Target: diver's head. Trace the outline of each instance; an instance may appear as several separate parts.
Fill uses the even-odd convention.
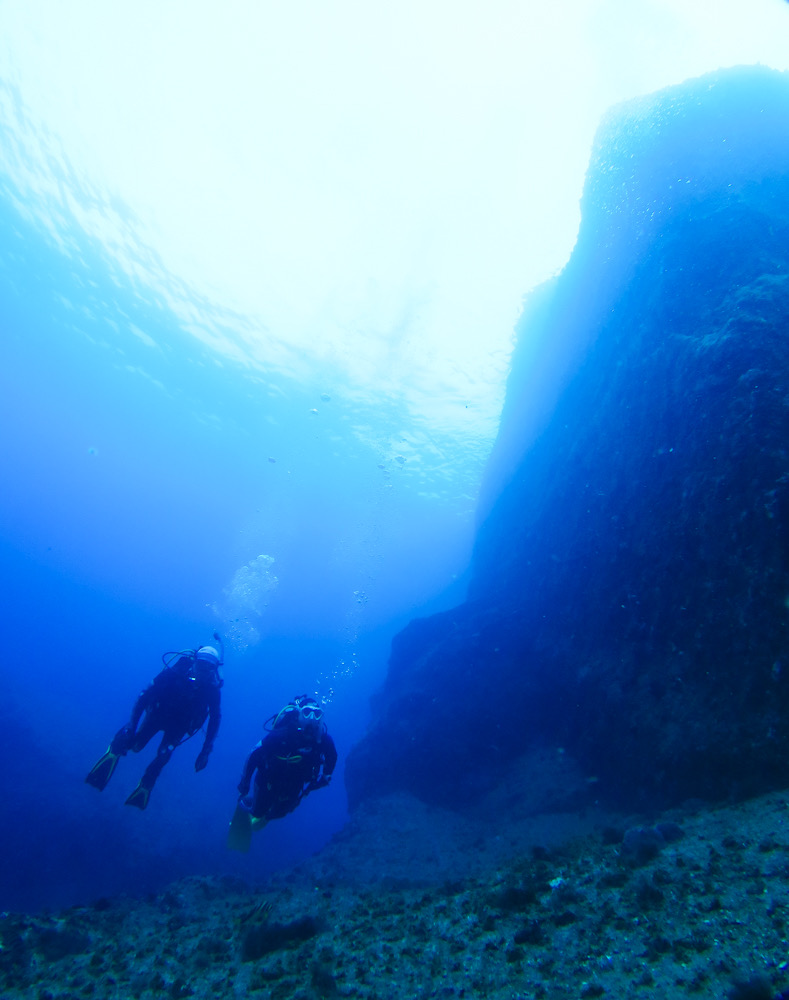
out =
[[[298,697],[294,698],[294,705],[297,707],[299,715],[299,728],[307,732],[318,734],[321,728],[321,722],[323,715],[323,710],[315,699],[306,695],[303,695]]]
[[[274,719],[272,728],[286,727],[295,731],[309,733],[319,737],[321,731],[323,710],[315,699],[305,695],[294,697],[292,702],[285,706]]]
[[[222,662],[219,653],[215,647],[206,645],[198,648],[195,654],[195,659],[199,661],[203,661],[215,668],[219,668]]]

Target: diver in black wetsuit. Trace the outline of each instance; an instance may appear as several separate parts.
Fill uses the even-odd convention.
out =
[[[134,705],[129,723],[123,726],[114,737],[107,751],[87,775],[86,782],[101,790],[109,781],[120,757],[131,751],[136,753],[142,750],[157,732],[163,733],[156,756],[146,769],[137,787],[126,800],[126,804],[144,810],[147,806],[151,790],[176,747],[190,738],[208,721],[203,746],[195,761],[195,771],[201,771],[206,767],[220,723],[220,689],[223,682],[218,672],[223,660],[221,639],[214,633],[220,649],[204,645],[196,649],[164,654],[165,667],[141,693]]]
[[[266,722],[267,734],[253,749],[246,761],[238,787],[240,797],[228,836],[228,847],[245,852],[249,849],[252,831],[264,827],[269,820],[281,818],[294,810],[305,796],[315,790],[328,786],[337,761],[337,753],[334,742],[322,720],[323,710],[314,699],[302,694]],[[250,796],[253,773],[255,775],[254,788]]]

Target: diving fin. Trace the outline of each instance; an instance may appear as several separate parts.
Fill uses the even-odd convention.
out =
[[[137,807],[141,810],[145,810],[148,804],[151,790],[140,783],[129,796],[125,801],[125,804]]]
[[[252,831],[252,821],[249,812],[238,804],[230,823],[227,839],[227,848],[243,853],[248,853],[251,845]]]
[[[100,790],[104,789],[112,776],[119,760],[120,754],[114,753],[110,747],[107,751],[97,762],[85,778],[85,782]]]

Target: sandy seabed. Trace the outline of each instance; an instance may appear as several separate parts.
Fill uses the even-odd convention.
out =
[[[512,817],[496,824],[430,808],[397,796],[365,806],[325,850],[297,868],[254,887],[229,878],[184,878],[153,898],[107,898],[58,913],[0,915],[0,994],[4,1000],[98,1000],[172,998],[361,998],[514,998],[625,997],[772,998],[789,988],[789,795],[787,791],[724,807],[693,804],[664,816],[616,817],[591,810],[538,817]]]

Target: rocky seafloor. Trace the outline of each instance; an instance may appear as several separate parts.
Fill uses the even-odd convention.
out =
[[[5,1000],[88,1000],[92,998],[324,998],[519,998],[624,997],[773,998],[789,987],[789,791],[726,806],[691,804],[663,816],[617,817],[590,809],[536,818],[512,815],[504,823],[433,810],[401,796],[366,804],[327,848],[303,865],[254,887],[229,878],[191,877],[145,899],[107,898],[60,912],[35,915],[4,913],[0,918],[0,995]]]

